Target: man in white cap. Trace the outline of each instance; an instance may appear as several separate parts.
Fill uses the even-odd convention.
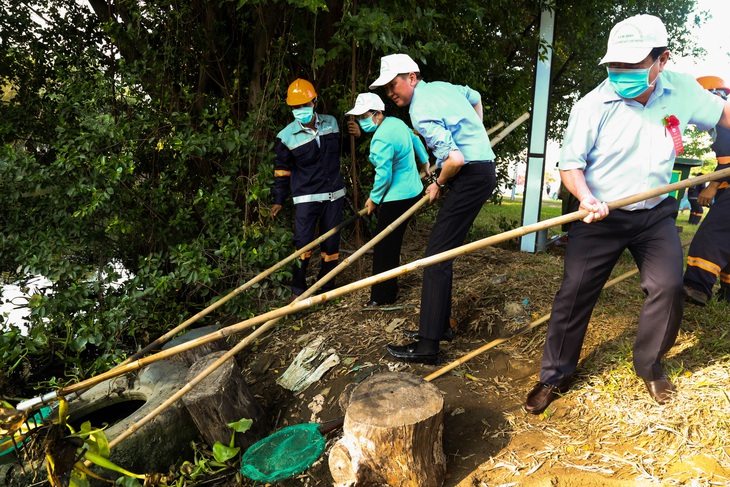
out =
[[[571,224],[564,264],[564,278],[553,303],[538,383],[528,395],[524,406],[527,412],[539,415],[557,397],[567,389],[576,369],[586,331],[597,299],[615,264],[625,249],[629,249],[641,273],[641,286],[646,296],[638,321],[637,335],[633,349],[634,371],[644,382],[651,397],[661,405],[671,401],[675,388],[659,361],[675,342],[684,308],[683,271],[683,254],[675,223],[679,203],[674,198],[662,195],[609,212],[606,203],[669,184],[676,155],[682,152],[681,133],[690,122],[705,130],[717,124],[730,125],[730,105],[705,91],[691,76],[664,70],[669,57],[667,32],[662,21],[653,15],[637,15],[620,22],[611,30],[606,54],[599,63],[607,66],[608,78],[573,106],[565,134],[559,166],[563,183],[580,202],[580,209],[590,212],[586,219]]]
[[[426,251],[426,257],[460,246],[482,206],[490,196],[496,184],[494,161],[495,156],[482,121],[483,113],[480,93],[466,86],[455,85],[444,82],[427,82],[421,79],[419,66],[407,54],[395,54],[382,57],[380,75],[370,86],[370,90],[384,85],[388,97],[398,106],[410,105],[409,110],[412,125],[423,137],[436,159],[436,164],[440,171],[437,178],[425,189],[433,202],[447,186],[448,190],[430,236]],[[451,340],[453,335],[450,325],[453,260],[426,267],[423,276],[419,331],[407,331],[405,335],[418,340],[405,345],[387,345],[387,351],[394,357],[405,362],[437,363],[441,356],[439,340]]]

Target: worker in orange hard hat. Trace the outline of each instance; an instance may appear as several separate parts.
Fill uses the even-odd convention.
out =
[[[730,249],[727,245],[730,235],[730,191],[725,190],[730,184],[730,177],[712,181],[699,193],[698,204],[711,207],[701,224],[691,243],[688,253],[684,281],[688,302],[704,306],[712,295],[714,286],[719,276],[720,286],[716,296],[718,300],[730,302]],[[713,140],[712,148],[716,155],[718,162],[715,171],[730,168],[730,129],[718,125],[710,131]],[[716,76],[705,76],[696,79],[705,89],[727,100],[730,89],[723,79]]]
[[[293,241],[295,248],[300,249],[315,239],[316,228],[323,234],[342,222],[345,191],[343,179],[340,172],[340,158],[341,136],[337,121],[333,116],[316,113],[317,93],[313,85],[305,79],[297,79],[288,86],[286,102],[291,108],[294,120],[277,134],[274,149],[276,157],[275,168],[274,204],[271,209],[272,218],[277,216],[286,200],[288,193],[291,192],[295,210],[295,225]],[[340,236],[338,232],[320,244],[322,262],[319,277],[324,276],[338,264]],[[294,266],[291,287],[292,299],[301,294],[307,289],[306,276],[311,250],[300,256],[300,265]],[[321,290],[326,291],[335,288],[335,279],[331,279]]]

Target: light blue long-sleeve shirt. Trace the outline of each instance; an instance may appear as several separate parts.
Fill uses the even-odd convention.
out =
[[[409,111],[413,127],[423,136],[436,159],[437,166],[441,167],[449,152],[455,150],[461,151],[467,164],[472,161],[490,161],[496,159],[488,136],[481,120],[474,108],[481,100],[480,94],[467,86],[455,85],[445,82],[426,82],[421,79],[416,86],[411,101]]]
[[[667,115],[678,117],[680,134],[690,122],[702,130],[712,128],[721,117],[724,101],[719,97],[711,94],[689,75],[664,70],[658,77],[654,91],[645,105],[635,101],[621,98],[606,80],[580,100],[573,106],[564,138],[559,165],[560,170],[583,169],[587,185],[596,199],[609,202],[669,184],[676,155],[674,143],[662,121]],[[663,195],[621,208],[627,210],[652,208],[668,196]]]
[[[400,119],[393,117],[386,117],[375,131],[370,146],[370,160],[375,168],[375,176],[370,198],[374,203],[379,204],[383,202],[403,200],[417,196],[422,192],[423,188],[415,158],[416,152],[420,163],[428,162],[428,156],[425,148],[419,137]]]

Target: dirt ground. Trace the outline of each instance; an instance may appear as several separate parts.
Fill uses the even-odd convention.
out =
[[[444,487],[491,486],[623,486],[654,485],[670,477],[672,485],[729,485],[728,452],[723,445],[720,458],[700,466],[678,459],[661,471],[678,474],[700,468],[708,475],[684,477],[660,475],[625,450],[644,447],[631,441],[647,441],[642,437],[622,437],[620,427],[608,443],[604,434],[591,435],[588,427],[578,434],[583,438],[561,438],[560,425],[586,420],[586,414],[573,417],[586,403],[581,395],[556,400],[545,415],[527,415],[520,406],[537,379],[546,324],[521,332],[526,326],[548,313],[561,279],[563,249],[551,246],[546,253],[530,254],[518,251],[514,241],[458,258],[455,262],[452,324],[457,332],[455,341],[441,344],[446,355],[442,366],[502,336],[511,338],[433,381],[445,397],[443,448],[448,460]],[[362,308],[369,299],[369,289],[361,290],[283,321],[279,329],[262,340],[242,361],[247,364],[247,380],[277,429],[292,424],[314,421],[324,422],[344,415],[337,402],[344,387],[372,373],[394,369],[426,377],[440,366],[408,365],[392,360],[385,350],[386,343],[406,343],[402,329],[417,329],[422,273],[418,271],[400,277],[400,299],[393,305],[377,311]],[[615,285],[598,304],[585,344],[581,366],[591,372],[578,378],[576,388],[591,391],[595,375],[610,373],[612,357],[630,344],[643,295],[636,277],[629,277]],[[334,349],[341,361],[317,382],[296,395],[275,383],[307,341],[316,336],[325,337],[325,346]],[[284,481],[280,485],[332,485],[326,451],[321,460],[297,478]],[[403,250],[403,263],[421,258],[428,229],[413,224]],[[650,401],[638,378],[627,373],[622,386],[651,415],[660,407]],[[357,264],[339,277],[339,284],[356,280]],[[616,269],[615,276],[635,267],[629,258]],[[711,478],[707,483],[684,483],[685,479]],[[369,255],[364,259],[363,270],[369,276]],[[340,433],[330,433],[328,449]],[[591,407],[602,408],[598,402]]]

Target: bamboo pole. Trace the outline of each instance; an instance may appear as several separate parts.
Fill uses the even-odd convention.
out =
[[[487,130],[487,135],[490,135],[501,128],[505,125],[505,122],[501,121],[503,122],[500,122],[494,126]]]
[[[379,274],[371,276],[324,293],[304,299],[232,325],[194,340],[116,368],[80,382],[20,403],[15,409],[24,410],[51,401],[99,383],[103,381],[141,368],[157,361],[165,359],[200,345],[232,335],[270,320],[301,311],[310,307],[393,278],[499,243],[528,234],[585,218],[589,213],[584,210],[580,210],[481,239],[441,253],[419,259]],[[730,176],[730,168],[728,168],[642,192],[607,204],[610,210],[616,209],[654,197],[700,184]],[[257,330],[248,337],[260,335]]]
[[[551,313],[548,313],[529,324],[519,328],[508,335],[494,340],[468,353],[436,371],[425,377],[424,380],[429,381],[439,377],[488,350],[506,342],[516,336],[533,329],[546,321],[550,318]],[[607,282],[603,288],[604,290],[638,273],[639,269],[633,269]]]
[[[176,334],[185,329],[190,325],[207,315],[233,298],[239,295],[271,274],[341,230],[349,225],[367,212],[367,208],[362,210],[320,236],[308,244],[292,253],[287,257],[267,269],[234,290],[225,296],[158,338],[128,358],[118,365],[124,365],[141,357],[151,350],[173,338]]]
[[[551,313],[548,313],[529,324],[519,328],[508,335],[494,340],[454,361],[429,375],[423,380],[430,381],[443,375],[447,372],[470,360],[486,351],[499,345],[507,341],[516,336],[533,329],[550,319]],[[602,289],[607,289],[638,273],[640,269],[636,268],[620,275],[606,282]]]
[[[179,399],[229,359],[233,357],[278,322],[282,318],[276,318],[268,321],[258,329],[243,339],[236,345],[202,371],[179,390],[156,408],[108,443],[111,449],[138,430]],[[323,277],[296,299],[292,304],[309,297],[346,268],[387,236],[396,228],[405,222],[419,209],[430,200],[430,195],[425,195],[420,200],[366,244]]]
[[[359,187],[356,154],[356,149],[355,136],[350,133],[351,167],[351,175],[353,195],[353,203],[355,208],[359,207]],[[351,47],[351,102],[350,106],[354,106],[356,98],[356,43],[353,36]],[[355,227],[355,246],[358,248],[362,246],[362,226],[359,221]],[[363,268],[361,260],[357,267],[357,278],[363,278]],[[356,1],[353,0],[353,15],[357,16],[357,8]],[[355,121],[355,117],[351,115],[348,121]]]
[[[518,126],[528,119],[530,116],[529,112],[526,112],[508,126],[493,139],[491,141],[491,145],[493,146],[500,142],[503,138]]]
[[[18,406],[18,409],[28,409],[47,402],[56,400],[60,396],[69,396],[74,393],[77,396],[83,392],[84,387],[78,387],[79,384],[88,383],[89,387],[108,378],[114,377],[135,369],[124,369],[120,374],[114,375],[110,375],[119,368],[126,366],[140,358],[155,345],[151,344],[149,345],[106,373],[102,374],[105,378],[97,382],[91,383],[92,378],[86,380],[58,391],[56,391],[21,402]],[[493,147],[515,128],[530,116],[526,113],[521,116],[506,128],[494,139],[489,144]],[[163,336],[165,341],[191,323],[203,316],[204,311],[193,317],[187,321],[156,340],[159,343],[163,342]],[[291,255],[289,259],[290,260],[300,255],[314,246],[314,242],[308,245]],[[319,243],[334,233],[335,228],[320,237],[315,242]],[[338,226],[337,229],[341,228],[348,224],[357,217],[353,216],[345,222]],[[501,122],[489,129],[492,132],[498,130],[505,122]],[[220,300],[214,303],[215,307],[210,307],[208,313],[225,302]],[[218,336],[214,333],[206,336],[216,335],[213,340],[224,338],[226,335]],[[181,349],[179,350],[174,346],[171,350],[178,350],[173,354],[169,356],[186,351]],[[207,342],[190,341],[190,344],[200,345]],[[363,209],[356,216],[362,216],[367,209]],[[168,357],[168,355],[164,355],[160,360]],[[226,300],[234,297],[229,295]],[[283,265],[289,260],[286,261],[279,264]],[[271,272],[277,269],[271,268]],[[233,293],[241,293],[237,290]],[[68,389],[72,386],[73,390]],[[178,346],[183,346],[184,344]]]

